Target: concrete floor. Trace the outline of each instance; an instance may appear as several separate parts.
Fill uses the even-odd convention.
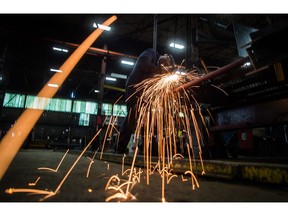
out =
[[[20,189],[18,188],[33,189],[37,189],[51,191],[55,191],[66,174],[78,157],[77,154],[68,153],[56,173],[48,170],[37,170],[41,167],[56,169],[63,156],[66,151],[38,150],[27,150],[21,149],[8,169],[0,183],[0,202],[37,202],[46,196],[45,195],[22,192],[18,192],[11,194],[5,192],[8,188]],[[175,178],[171,179],[170,183],[165,185],[165,198],[167,202],[288,202],[288,187],[280,186],[282,187],[231,181],[204,177],[197,177],[200,187],[192,190],[191,178],[185,177],[188,181],[183,181],[179,173]],[[96,160],[92,163],[88,179],[86,176],[90,162],[89,158],[82,156],[75,167],[67,178],[57,194],[43,201],[44,202],[104,202],[107,198],[116,193],[116,190],[105,190],[105,187],[110,177],[117,174],[122,179],[128,179],[127,175],[122,176],[122,164],[101,160]],[[137,183],[131,191],[134,199],[129,198],[128,200],[118,199],[113,199],[109,202],[125,201],[132,202],[161,202],[162,192],[161,182],[161,177],[157,171],[150,178],[150,182],[147,186],[145,171],[140,175],[140,182]],[[40,178],[34,186],[28,183],[35,183],[37,178]],[[130,168],[130,165],[126,165],[125,169]]]

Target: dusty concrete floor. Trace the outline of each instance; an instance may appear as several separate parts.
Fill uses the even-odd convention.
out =
[[[37,170],[41,167],[56,169],[65,152],[55,152],[51,150],[20,150],[0,182],[0,202],[37,202],[46,196],[39,194],[33,194],[25,192],[17,192],[9,195],[5,191],[10,188],[18,189],[22,188],[29,189],[37,189],[51,191],[55,191],[78,156],[74,154],[67,154],[57,172],[53,172],[48,170]],[[183,181],[180,173],[178,176],[171,179],[170,183],[165,185],[165,198],[167,202],[288,202],[288,188],[271,187],[267,185],[259,185],[221,180],[202,177],[197,177],[200,187],[192,190],[191,178],[185,177],[188,181]],[[117,174],[122,179],[128,179],[127,175],[122,176],[122,165],[101,160],[96,160],[92,163],[88,179],[86,176],[90,162],[89,158],[82,156],[75,167],[65,181],[57,194],[43,201],[44,202],[103,202],[112,195],[118,193],[114,190],[105,190],[105,187],[110,177]],[[150,182],[148,186],[146,183],[146,177],[145,172],[140,175],[140,180],[130,192],[136,199],[129,199],[125,201],[132,202],[161,202],[162,193],[161,178],[158,172],[150,176]],[[122,201],[124,199],[112,199],[111,202]],[[35,183],[37,178],[40,178],[34,186],[28,183]],[[124,169],[131,168],[127,164]]]

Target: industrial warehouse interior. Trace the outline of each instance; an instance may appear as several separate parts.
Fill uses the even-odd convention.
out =
[[[134,202],[284,202],[288,202],[288,41],[288,15],[284,14],[151,14],[74,14],[0,14],[0,182],[0,201],[4,203],[13,202]],[[160,76],[149,77],[141,72],[149,70],[140,58],[147,48],[156,51],[159,55],[155,64],[164,73]],[[117,151],[124,123],[134,118],[136,124],[128,142],[124,143],[124,152]],[[138,92],[143,93],[133,105],[138,116],[130,115],[129,98]],[[127,96],[132,73],[137,73],[138,86],[133,89],[133,94]],[[173,60],[172,67],[166,67],[157,60],[164,56]],[[84,43],[95,32],[101,34],[88,45]],[[176,74],[177,82],[169,79]],[[114,16],[113,22],[105,25]]]

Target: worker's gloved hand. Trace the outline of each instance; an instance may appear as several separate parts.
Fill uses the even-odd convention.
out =
[[[158,60],[158,65],[162,70],[164,72],[173,71],[175,67],[175,63],[174,59],[172,55],[164,54],[165,55],[161,55]]]

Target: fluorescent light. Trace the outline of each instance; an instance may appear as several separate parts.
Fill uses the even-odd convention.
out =
[[[106,80],[112,81],[116,81],[118,79],[111,77],[106,77]]]
[[[99,24],[93,23],[93,27],[95,28],[99,28],[104,30],[109,31],[111,30],[111,27]]]
[[[48,86],[51,87],[58,88],[58,84],[56,84],[48,83]]]
[[[120,62],[123,64],[131,65],[134,65],[134,62],[123,60]]]
[[[59,51],[63,51],[62,50],[61,48],[53,47],[53,50]]]
[[[116,78],[123,79],[127,79],[127,75],[115,73],[111,73],[111,76]]]
[[[63,71],[59,69],[55,69],[51,68],[50,71],[52,72],[56,72],[61,73]]]
[[[250,62],[246,62],[246,64],[245,62],[243,66],[249,67],[251,64]]]
[[[182,72],[177,70],[175,73],[179,75],[186,75],[187,73],[186,72]]]
[[[56,47],[53,47],[53,51],[54,50],[62,52],[69,52],[67,51],[69,50]]]
[[[183,49],[185,47],[183,45],[172,43],[171,42],[169,46],[172,47],[179,49]]]
[[[95,93],[99,93],[101,91],[97,90],[94,90]]]

